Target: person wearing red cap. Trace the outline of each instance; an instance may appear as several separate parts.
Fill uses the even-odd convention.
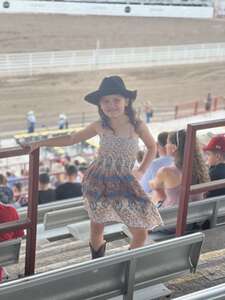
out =
[[[206,152],[207,162],[207,163],[209,167],[209,174],[211,181],[222,179],[225,179],[225,136],[223,135],[219,135],[212,137],[208,144],[202,149]],[[225,195],[225,187],[223,188],[210,191],[207,193],[207,197],[213,197],[223,195]]]

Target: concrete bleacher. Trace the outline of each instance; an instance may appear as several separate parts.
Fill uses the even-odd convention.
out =
[[[102,258],[98,260],[83,263],[41,274],[3,284],[0,287],[0,296],[1,300],[8,299],[45,299],[70,300],[83,299],[112,299],[114,300],[125,299],[129,300],[136,299],[140,300],[145,299],[147,294],[150,299],[154,299],[159,295],[159,291],[166,295],[170,295],[170,291],[166,287],[161,285],[154,288],[156,284],[165,282],[171,278],[175,277],[186,271],[195,272],[197,266],[204,234],[200,233],[189,235],[156,244]]]

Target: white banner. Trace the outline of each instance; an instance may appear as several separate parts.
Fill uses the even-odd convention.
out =
[[[136,5],[128,4],[120,4],[92,3],[76,3],[72,2],[36,1],[15,1],[6,0],[4,1],[0,0],[0,13],[46,13],[63,14],[86,15],[101,15],[124,16],[158,17],[199,18],[213,18],[213,7],[205,6],[194,6],[152,5],[134,4]]]

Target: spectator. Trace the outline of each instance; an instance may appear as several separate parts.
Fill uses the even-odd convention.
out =
[[[28,133],[33,133],[35,130],[36,122],[36,118],[33,111],[29,111],[27,114],[27,129]]]
[[[84,176],[87,169],[88,169],[88,166],[85,162],[84,164],[80,164],[79,170],[81,181],[82,183],[83,177]]]
[[[82,182],[84,174],[84,172],[87,168],[87,163],[85,159],[81,156],[77,156],[74,161],[74,165],[77,167],[78,171],[77,182]]]
[[[78,173],[78,171],[75,165],[68,165],[65,167],[66,171],[66,182],[60,185],[56,188],[56,199],[58,200],[67,199],[71,198],[78,197],[82,196],[82,191],[81,184],[77,182],[76,181]]]
[[[58,128],[61,129],[67,129],[68,127],[68,120],[66,115],[65,114],[61,114],[59,115]]]
[[[6,205],[0,201],[0,223],[15,221],[19,219],[19,216],[16,210],[13,206],[7,205]],[[2,242],[8,240],[19,238],[24,236],[24,231],[20,229],[20,230],[11,231],[2,233],[0,233],[0,242]],[[3,267],[0,266],[0,283],[2,280],[4,275],[4,271]]]
[[[52,166],[52,174],[55,176],[51,176],[50,181],[50,182],[52,186],[52,187],[57,188],[60,184],[64,183],[65,175],[65,167],[61,164],[63,163],[54,163]]]
[[[144,105],[144,109],[146,117],[146,123],[150,123],[153,116],[153,110],[150,102],[145,102]]]
[[[158,170],[162,167],[171,165],[173,161],[173,157],[169,155],[167,155],[166,146],[167,142],[168,132],[163,132],[158,135],[157,140],[157,147],[158,155],[159,157],[153,160],[142,178],[140,183],[142,187],[146,193],[150,193],[152,190],[149,185],[149,181],[154,179]]]
[[[19,181],[19,178],[13,173],[15,172],[9,171],[6,172],[7,182],[7,186],[11,188],[12,189],[15,183]]]
[[[26,195],[24,193],[23,195],[22,188],[22,183],[20,182],[18,182],[14,184],[13,189],[13,195],[14,207],[18,208],[21,207],[27,206],[28,202],[28,199]]]
[[[0,201],[5,204],[8,204],[12,202],[13,200],[13,194],[12,189],[7,186],[7,181],[6,177],[2,174],[0,174]]]
[[[71,157],[69,155],[65,155],[65,156],[62,162],[64,166],[70,165],[71,163]]]
[[[209,174],[211,181],[222,179],[225,179],[225,136],[223,135],[218,135],[214,137],[212,137],[207,146],[206,145],[203,149],[206,153],[207,159],[207,163],[209,167]],[[210,191],[207,193],[207,197],[213,197],[221,195],[225,195],[225,187],[220,189]]]
[[[181,190],[182,171],[184,159],[184,149],[186,137],[186,133],[185,130],[180,130],[180,131],[169,133],[166,146],[167,154],[174,157],[174,164],[169,166],[160,168],[157,173],[155,178],[150,183],[150,187],[157,191],[152,200],[157,202],[161,198],[157,206],[166,207],[173,206],[178,204]],[[210,181],[209,180],[207,169],[205,164],[197,141],[194,152],[193,165],[192,184],[197,184]],[[190,197],[191,201],[203,199],[203,194],[195,194]]]
[[[205,101],[205,110],[206,112],[211,111],[212,103],[212,99],[213,101],[211,93],[208,93],[207,97]]]
[[[38,200],[38,204],[43,204],[54,201],[56,200],[55,195],[55,190],[50,188],[49,187],[50,182],[50,178],[48,174],[47,173],[43,173],[39,175],[39,185]]]

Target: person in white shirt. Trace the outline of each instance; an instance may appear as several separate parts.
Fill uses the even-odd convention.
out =
[[[167,142],[168,132],[163,132],[158,135],[157,140],[157,149],[159,157],[153,160],[149,166],[147,170],[141,180],[140,183],[142,187],[146,193],[150,193],[152,190],[149,185],[149,181],[153,179],[156,175],[157,171],[162,167],[171,165],[173,162],[173,157],[166,154],[166,146]]]

